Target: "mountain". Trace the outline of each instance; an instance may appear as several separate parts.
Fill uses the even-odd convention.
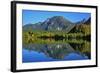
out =
[[[83,23],[88,25],[91,24],[91,17],[89,17],[88,20],[87,20]]]
[[[83,19],[83,20],[77,23],[76,24],[74,27],[70,32],[72,33],[76,33],[80,32],[78,33],[82,32],[80,33],[90,34],[91,32],[91,19],[90,16],[87,20]]]
[[[49,18],[41,24],[43,28],[43,29],[48,30],[67,30],[65,29],[69,27],[67,26],[69,26],[73,23],[61,16],[55,16],[51,18]]]
[[[23,30],[25,31],[30,30],[38,30],[43,31],[41,30],[46,31],[66,31],[67,33],[71,31],[71,32],[75,32],[79,31],[82,29],[80,28],[86,25],[90,25],[91,23],[91,18],[90,18],[86,20],[84,19],[78,22],[74,23],[73,23],[67,19],[62,16],[54,16],[50,18],[47,18],[44,22],[40,22],[33,24],[28,24],[23,26]],[[77,30],[78,31],[76,31],[76,30]]]
[[[42,30],[41,24],[43,23],[41,22],[33,24],[28,24],[23,26],[23,30],[27,31],[28,30]]]
[[[43,22],[41,22],[34,24],[28,24],[23,26],[23,30],[32,30],[30,29],[35,30],[40,30],[53,31],[57,31],[55,30],[59,31],[64,30],[69,31],[75,26],[72,22],[61,16],[54,16],[52,17],[47,19]]]
[[[87,20],[83,19],[82,20],[75,23],[77,25],[85,24],[83,23]]]

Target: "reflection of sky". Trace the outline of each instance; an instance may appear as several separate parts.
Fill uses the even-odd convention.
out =
[[[81,60],[84,59],[82,60],[87,59],[89,58],[87,56],[83,56],[76,53],[72,53],[70,54],[66,56],[65,55],[65,59],[70,60]]]
[[[44,61],[52,60],[52,58],[47,58],[46,55],[42,54],[44,53],[40,53],[33,51],[25,50],[24,48],[23,53],[23,62],[37,62],[42,61],[46,60]]]
[[[23,25],[31,23],[34,23],[41,22],[47,19],[48,18],[50,18],[54,16],[62,16],[69,20],[73,22],[76,22],[81,20],[85,18],[86,19],[88,19],[90,17],[90,13],[86,13],[72,12],[56,12],[52,11],[54,12],[48,11],[43,11],[29,10],[23,10],[22,16],[23,20]]]
[[[56,59],[52,59],[52,58],[48,57],[44,54],[43,53],[39,53],[34,51],[25,50],[24,48],[22,52],[22,57],[23,59],[22,59],[25,64],[25,62],[45,62],[45,61],[59,61],[59,60]],[[76,53],[72,53],[66,56],[65,56],[65,58],[63,59],[64,62],[65,60],[85,60],[85,59],[89,59],[86,56],[83,56]],[[60,61],[61,61],[61,60]]]

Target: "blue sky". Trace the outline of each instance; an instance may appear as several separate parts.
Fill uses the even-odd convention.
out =
[[[61,12],[49,11],[45,11],[31,10],[23,10],[22,13],[22,19],[23,25],[25,25],[31,23],[33,24],[38,22],[42,22],[46,20],[48,18],[50,18],[54,16],[62,16],[71,21],[72,22],[77,22],[85,18],[86,19],[87,19],[92,15],[90,13],[86,13],[72,12]]]

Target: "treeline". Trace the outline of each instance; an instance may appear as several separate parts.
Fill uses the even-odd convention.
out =
[[[87,34],[84,35],[84,34],[80,32],[78,33],[68,33],[61,31],[62,32],[58,31],[55,32],[51,31],[53,32],[49,31],[36,31],[38,32],[30,31],[26,31],[28,32],[23,32],[23,37],[32,38],[69,38],[67,39],[74,38],[81,38],[85,36],[87,36]]]
[[[85,35],[85,36],[90,35],[91,35],[91,28],[90,24],[83,24],[81,25],[77,25],[69,32],[72,33],[81,33]]]
[[[34,30],[30,29],[31,30],[25,31],[23,29],[23,40],[24,42],[30,40],[37,41],[35,39],[41,39],[46,40],[46,39],[50,40],[48,39],[52,40],[50,39],[57,40],[71,39],[77,39],[75,40],[81,39],[89,41],[91,41],[91,37],[90,39],[91,35],[91,29],[90,24],[82,24],[84,25],[79,25],[75,26],[68,34],[66,31],[45,31],[41,30],[43,31],[38,30]],[[42,40],[38,40],[40,41]]]

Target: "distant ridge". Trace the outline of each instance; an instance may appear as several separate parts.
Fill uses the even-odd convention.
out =
[[[62,16],[54,16],[52,17],[47,19],[43,22],[39,22],[35,24],[28,24],[23,26],[23,30],[39,30],[52,31],[63,31],[70,32],[76,25],[77,23],[77,25],[86,24],[90,24],[91,20],[91,18],[89,18],[86,22],[84,18],[83,20],[76,23],[73,23],[67,19]]]

